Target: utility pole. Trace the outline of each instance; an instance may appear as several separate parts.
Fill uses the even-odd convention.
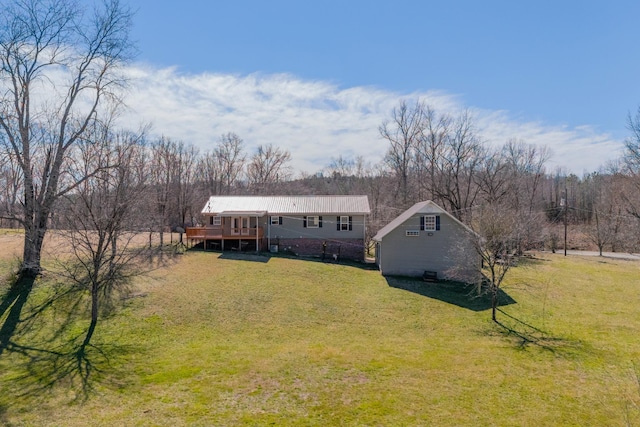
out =
[[[564,205],[564,255],[566,258],[567,254],[567,214],[568,204],[567,189],[565,185],[564,195],[564,199],[563,197],[562,201]]]

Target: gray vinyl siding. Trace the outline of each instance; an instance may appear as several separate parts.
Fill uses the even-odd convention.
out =
[[[296,238],[335,239],[364,239],[365,215],[331,214],[317,214],[301,215],[279,214],[268,214],[257,218],[258,226],[263,228],[264,232],[263,237],[272,239],[281,238],[291,239]],[[209,225],[208,214],[205,223],[207,228],[216,229],[222,229],[227,236],[231,234],[231,217],[222,217],[222,226],[215,226]],[[322,216],[322,227],[314,228],[304,227],[304,220],[305,216]],[[339,216],[351,216],[352,230],[337,230],[337,225],[336,221]],[[256,217],[244,215],[249,218],[249,227],[253,229],[256,225]],[[274,225],[270,223],[272,216],[282,218],[282,224]]]
[[[439,278],[451,278],[455,275],[467,274],[471,270],[477,269],[480,263],[479,258],[469,237],[468,231],[463,228],[446,214],[440,214],[440,230],[432,231],[420,231],[420,218],[425,213],[416,213],[396,228],[383,237],[380,243],[379,266],[383,274],[390,275],[423,276],[424,271],[436,271]],[[419,230],[419,236],[406,236],[406,230]]]
[[[268,232],[272,239],[278,238],[307,238],[330,239],[363,239],[364,235],[365,219],[364,215],[357,215],[341,214],[345,216],[351,216],[352,220],[352,230],[345,231],[337,230],[336,219],[342,215],[336,214],[281,215],[275,214],[269,214],[269,222],[271,216],[282,216],[282,225],[268,225],[265,229],[265,237]],[[314,228],[304,227],[304,216],[322,216],[322,227]]]

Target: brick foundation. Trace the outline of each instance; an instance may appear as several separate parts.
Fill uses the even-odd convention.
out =
[[[343,239],[339,240],[335,239],[328,240],[299,238],[295,239],[287,239],[282,238],[278,239],[271,239],[271,244],[279,246],[278,250],[281,252],[289,251],[301,256],[309,256],[322,258],[324,249],[325,259],[330,260],[334,259],[334,255],[339,258],[360,261],[364,261],[364,245],[362,239]],[[326,242],[326,249],[323,248],[323,242]]]

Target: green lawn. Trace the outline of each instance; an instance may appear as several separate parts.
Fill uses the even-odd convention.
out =
[[[36,282],[11,340],[18,346],[0,355],[0,420],[10,425],[204,425],[521,425],[640,425],[640,391],[634,375],[634,362],[640,367],[640,262],[542,254],[512,270],[504,292],[513,300],[498,317],[516,332],[510,333],[492,323],[485,301],[469,298],[466,292],[449,284],[437,285],[398,279],[387,281],[376,271],[349,266],[281,258],[238,259],[213,253],[189,252],[170,265],[137,280],[137,295],[100,323],[88,359],[92,366],[89,373],[77,370],[77,361],[67,352],[69,338],[81,334],[88,321],[79,310],[71,320],[65,314],[76,300],[74,296],[62,296],[36,316],[30,317],[54,293],[64,290],[51,274]],[[8,309],[0,319],[0,325],[6,321]]]

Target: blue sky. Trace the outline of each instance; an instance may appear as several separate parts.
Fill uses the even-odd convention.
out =
[[[384,154],[385,144],[377,138],[377,127],[400,99],[422,97],[444,112],[468,108],[475,112],[484,138],[498,145],[513,137],[531,143],[548,145],[555,152],[551,167],[562,166],[576,173],[594,169],[617,155],[627,133],[625,126],[626,115],[640,104],[640,57],[636,52],[640,37],[640,2],[628,1],[332,1],[197,1],[129,0],[129,5],[136,11],[133,35],[140,51],[135,64],[139,86],[130,103],[141,119],[152,122],[154,131],[209,149],[221,133],[235,131],[246,141],[248,148],[271,142],[292,150],[295,167],[313,172],[338,155],[364,155],[373,162]],[[328,147],[343,147],[339,152]]]

